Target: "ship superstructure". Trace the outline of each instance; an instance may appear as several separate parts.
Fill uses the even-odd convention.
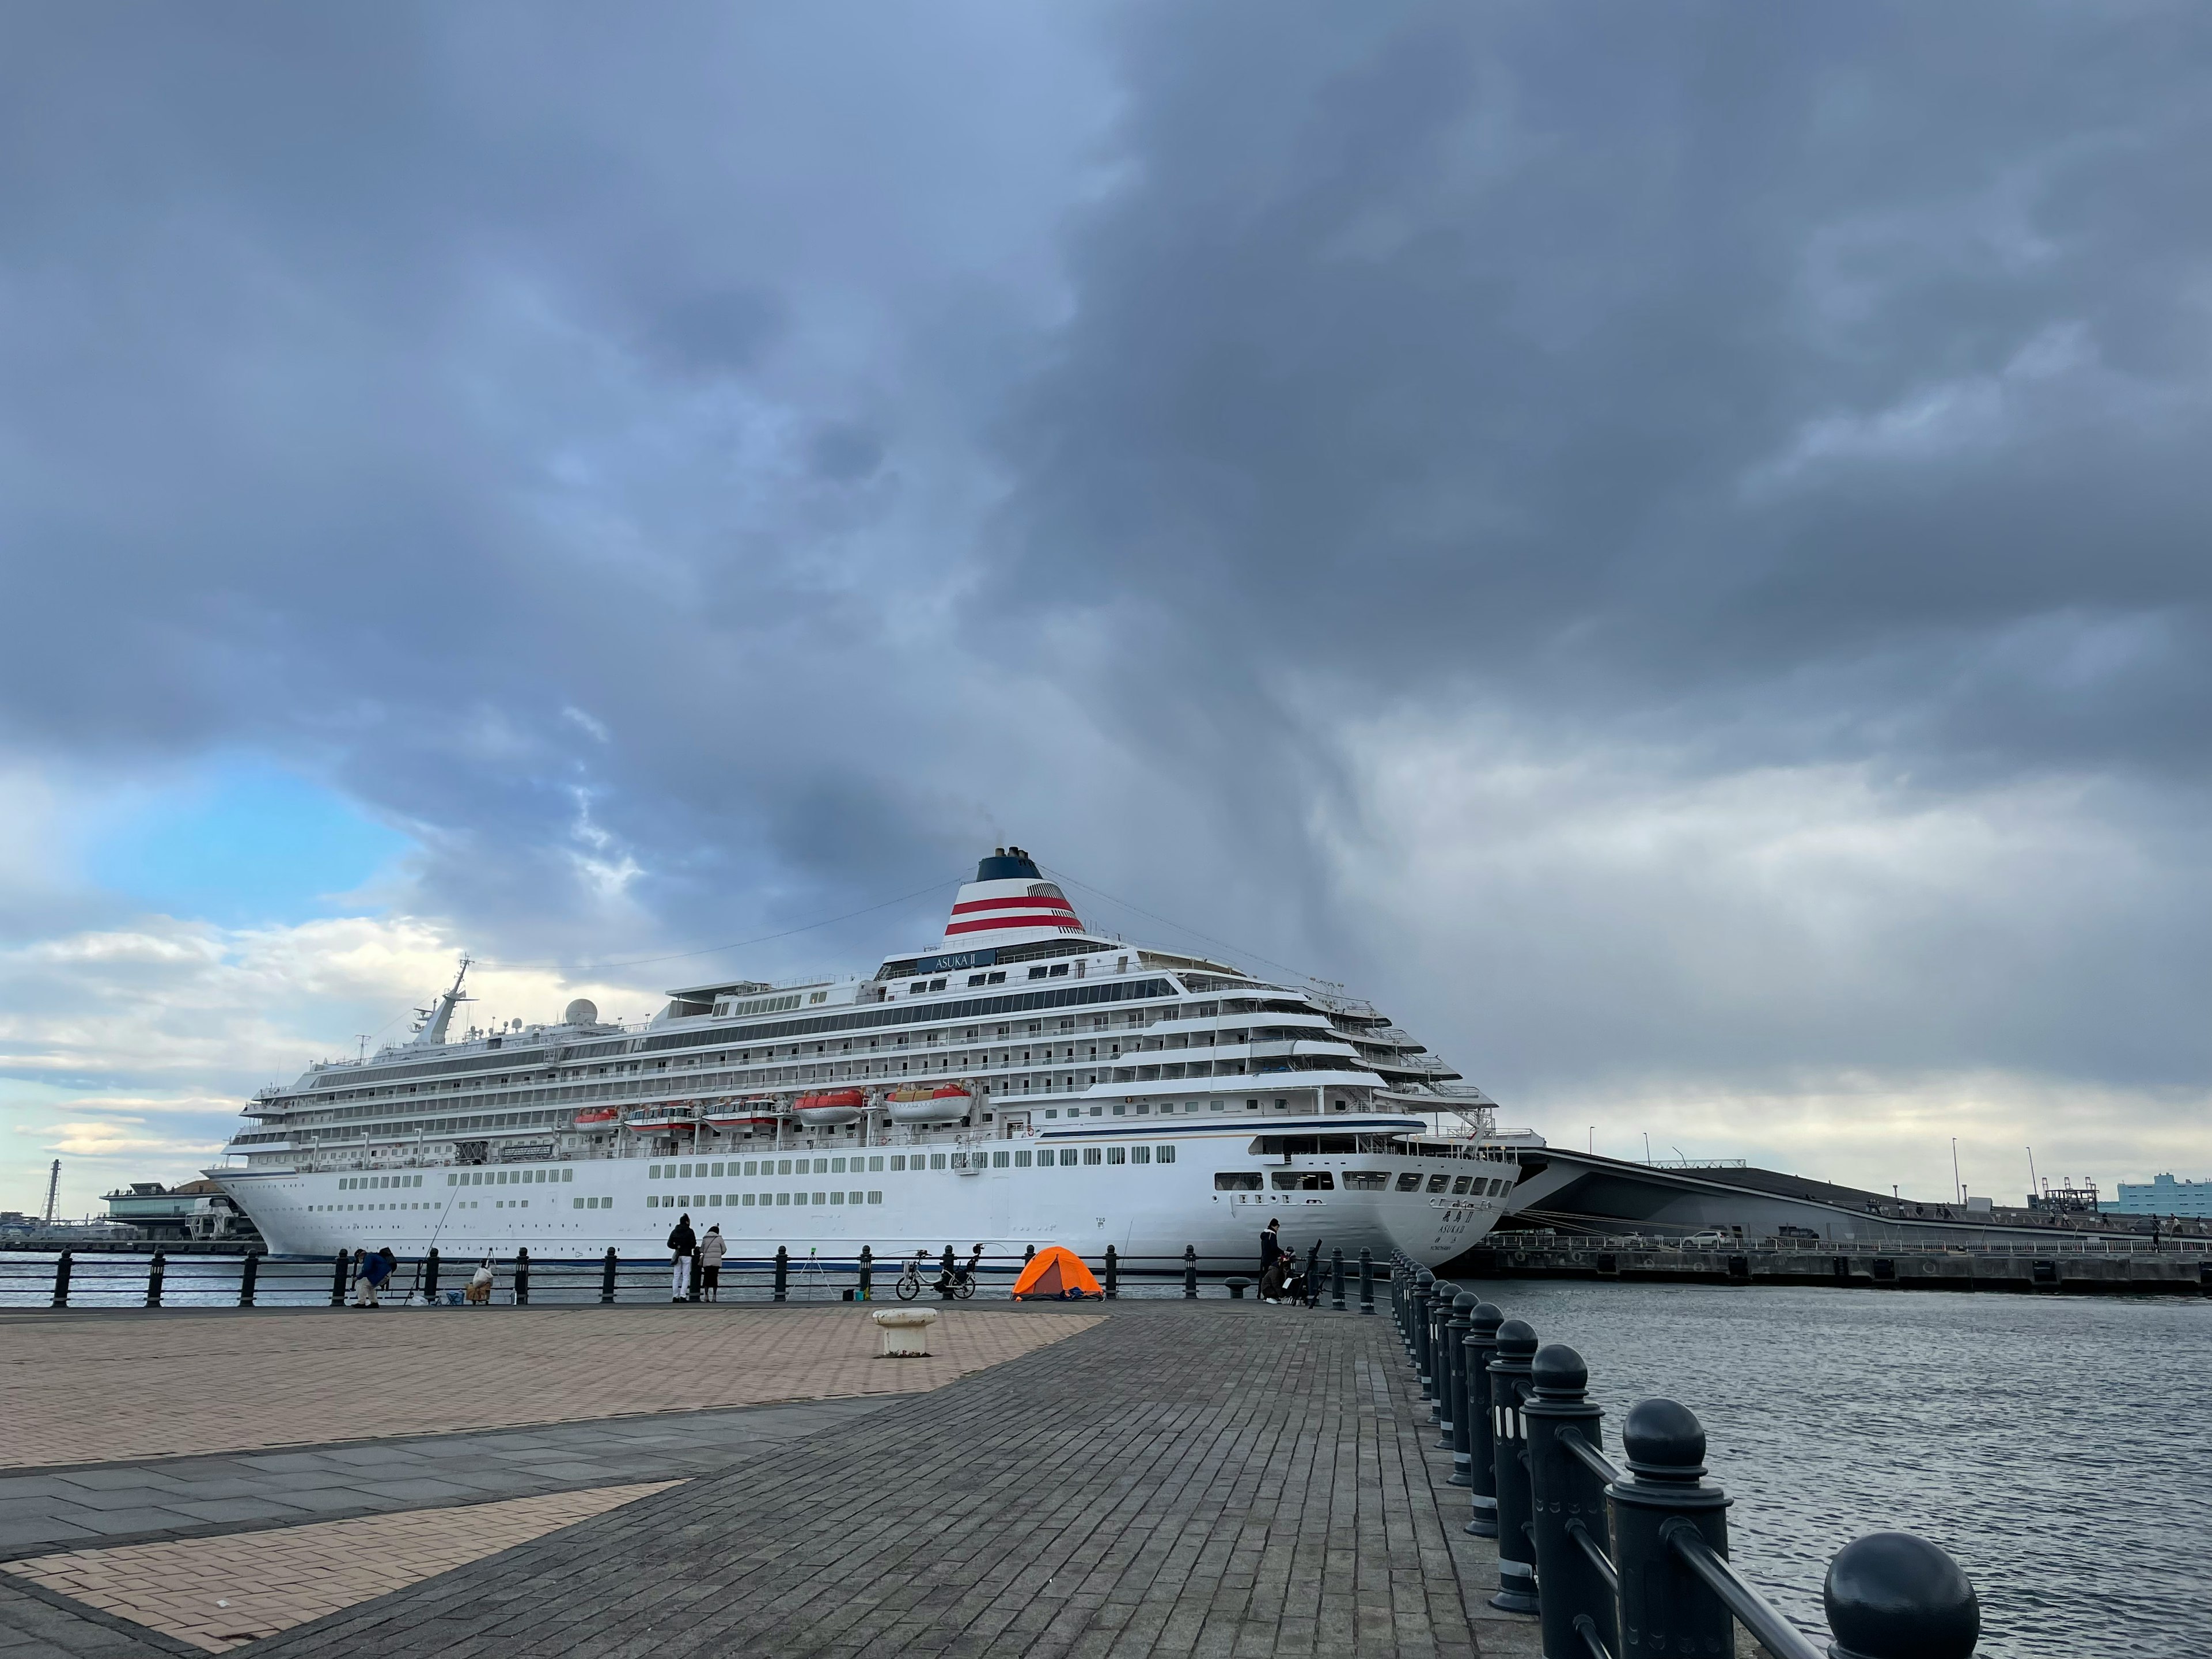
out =
[[[570,1002],[560,1024],[452,1035],[467,969],[422,1016],[412,1039],[359,1060],[325,1063],[252,1100],[217,1178],[280,1252],[321,1254],[365,1245],[452,1254],[633,1255],[656,1250],[679,1212],[721,1228],[734,1255],[892,1254],[984,1242],[995,1250],[1048,1242],[1141,1258],[1243,1256],[1267,1218],[1279,1215],[1291,1242],[1384,1254],[1394,1243],[1439,1261],[1486,1232],[1516,1171],[1509,1154],[1480,1146],[1492,1109],[1487,1098],[1368,1004],[1322,988],[1266,981],[1223,962],[1133,945],[1086,930],[1066,897],[1019,848],[982,859],[933,948],[887,957],[868,977],[781,985],[732,980],[682,988],[641,1027],[604,1022],[588,1000]]]

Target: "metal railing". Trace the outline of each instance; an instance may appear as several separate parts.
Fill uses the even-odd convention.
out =
[[[1821,1650],[1729,1561],[1725,1494],[1705,1480],[1705,1433],[1692,1411],[1669,1399],[1643,1400],[1627,1413],[1621,1435],[1626,1468],[1617,1468],[1601,1449],[1601,1408],[1587,1400],[1588,1370],[1581,1355],[1564,1344],[1540,1346],[1533,1328],[1400,1256],[1394,1261],[1389,1291],[1403,1341],[1455,1462],[1450,1483],[1470,1487],[1469,1534],[1496,1539],[1500,1584],[1492,1606],[1537,1615],[1547,1659],[1621,1659],[1629,1655],[1732,1653],[1738,1623],[1776,1659],[1823,1659]],[[1902,1532],[1877,1532],[1853,1541],[1831,1559],[1823,1590],[1834,1659],[1968,1659],[1979,1638],[1978,1599],[1963,1572],[1940,1547]]]
[[[241,1308],[340,1306],[356,1297],[365,1252],[340,1250],[327,1257],[280,1256],[257,1251],[222,1255],[172,1253],[155,1246],[143,1251],[0,1251],[0,1309]],[[423,1255],[400,1257],[378,1294],[381,1304],[447,1305],[464,1301],[481,1267],[491,1273],[475,1300],[535,1306],[667,1302],[678,1293],[672,1256],[625,1257],[612,1249],[594,1257],[533,1257],[526,1248],[496,1256],[444,1255],[434,1248]],[[909,1255],[878,1256],[864,1244],[853,1255],[824,1255],[818,1246],[778,1249],[773,1256],[726,1256],[711,1299],[735,1302],[868,1301],[890,1297]],[[1188,1245],[1180,1255],[1129,1255],[1109,1245],[1101,1255],[1082,1256],[1109,1299],[1128,1294],[1198,1298],[1202,1285],[1219,1287],[1240,1299],[1257,1280],[1249,1256],[1205,1255]],[[1340,1250],[1314,1261],[1314,1293],[1340,1310],[1356,1294],[1363,1313],[1374,1311],[1376,1272],[1367,1250],[1348,1263]],[[1005,1298],[1037,1247],[981,1257],[975,1264],[974,1295]],[[969,1253],[945,1247],[926,1262],[921,1294],[933,1297],[939,1276],[950,1267],[966,1267]],[[684,1298],[696,1302],[707,1294],[696,1273],[686,1282]]]
[[[1686,1252],[1702,1256],[1747,1252],[1825,1256],[2069,1258],[2194,1257],[2212,1255],[2212,1237],[2187,1235],[2104,1235],[2057,1231],[2033,1240],[2009,1237],[1971,1241],[1915,1239],[1908,1235],[1885,1238],[1813,1239],[1765,1235],[1735,1237],[1722,1243],[1692,1243],[1688,1237],[1640,1234],[1613,1235],[1555,1230],[1541,1231],[1494,1231],[1481,1242],[1484,1248],[1504,1252]]]

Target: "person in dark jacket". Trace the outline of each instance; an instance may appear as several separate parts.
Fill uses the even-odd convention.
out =
[[[396,1259],[392,1250],[386,1247],[374,1252],[365,1252],[362,1255],[356,1285],[356,1305],[373,1309],[378,1305],[378,1296],[396,1270]]]
[[[693,1263],[697,1247],[697,1241],[687,1212],[682,1215],[668,1237],[666,1247],[672,1251],[672,1302],[684,1302],[690,1294]]]
[[[1281,1246],[1279,1237],[1279,1219],[1271,1219],[1261,1235],[1260,1255],[1261,1275],[1263,1280],[1281,1254]]]

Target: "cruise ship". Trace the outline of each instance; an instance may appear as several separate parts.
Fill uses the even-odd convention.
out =
[[[209,1170],[280,1254],[389,1247],[398,1254],[570,1258],[657,1253],[680,1214],[720,1229],[733,1258],[850,1261],[867,1244],[877,1260],[980,1244],[994,1257],[1057,1243],[1095,1258],[1111,1244],[1133,1273],[1172,1271],[1189,1248],[1207,1265],[1250,1261],[1270,1218],[1292,1249],[1407,1253],[1433,1266],[1488,1232],[1518,1171],[1510,1152],[1492,1145],[1492,1103],[1370,1005],[1319,985],[1270,981],[1217,960],[1137,946],[1086,929],[1067,897],[1018,847],[982,859],[932,947],[886,957],[868,976],[780,985],[732,980],[674,989],[664,1011],[638,1026],[604,1021],[588,1000],[569,1002],[559,1023],[453,1034],[468,963],[401,1044],[311,1067],[295,1084],[256,1095],[219,1168]]]

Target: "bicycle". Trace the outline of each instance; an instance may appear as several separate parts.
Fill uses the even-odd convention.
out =
[[[906,1264],[894,1288],[900,1301],[913,1301],[927,1289],[935,1291],[940,1288],[936,1282],[925,1285],[922,1277],[922,1267],[928,1258],[927,1251],[919,1251]],[[969,1267],[955,1266],[948,1291],[952,1298],[961,1300],[972,1299],[975,1288],[975,1276]]]

